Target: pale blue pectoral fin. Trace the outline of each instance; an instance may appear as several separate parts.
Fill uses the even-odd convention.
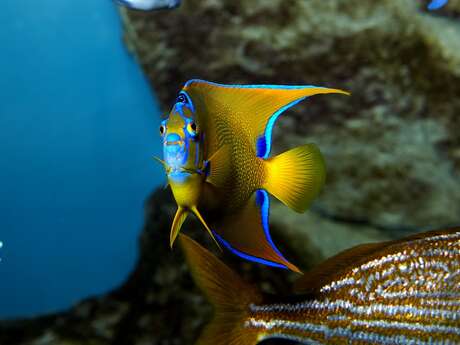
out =
[[[155,156],[154,155],[153,159],[160,163],[164,168],[167,172],[168,167],[165,161]],[[164,185],[163,189],[167,189],[167,188],[169,185],[169,181],[166,181],[165,185]]]
[[[217,187],[221,187],[224,186],[229,177],[231,173],[230,151],[228,146],[224,145],[217,150],[208,160],[207,165],[208,163],[207,171],[208,169],[208,174],[205,181]]]
[[[274,244],[269,233],[269,198],[268,193],[264,190],[260,189],[249,199],[247,205],[236,214],[228,217],[218,226],[214,232],[217,239],[228,249],[233,253],[245,259],[270,266],[288,269],[300,273],[302,272],[294,265],[286,260]]]
[[[165,167],[166,165],[165,161],[155,156],[153,156],[153,159],[160,163],[161,164]]]

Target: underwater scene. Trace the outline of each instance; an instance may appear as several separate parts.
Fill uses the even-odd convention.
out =
[[[0,12],[1,25],[0,194],[0,345],[112,345],[460,344],[460,0],[83,0],[75,2],[52,0],[5,1]]]

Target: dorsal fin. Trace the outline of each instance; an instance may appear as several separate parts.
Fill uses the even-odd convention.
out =
[[[294,291],[297,293],[314,293],[320,288],[336,276],[348,269],[352,265],[358,265],[361,261],[369,258],[369,256],[383,249],[393,242],[385,242],[381,243],[372,243],[355,246],[327,259],[311,270],[307,272],[294,283]]]
[[[412,242],[420,240],[427,240],[431,238],[435,238],[441,235],[446,235],[460,231],[459,227],[448,228],[448,229],[423,232],[419,233],[400,239],[377,243],[362,244],[346,250],[326,260],[308,272],[294,283],[294,291],[297,293],[315,293],[323,286],[340,275],[348,271],[354,267],[357,267],[365,262],[373,259],[382,255],[388,255],[408,246]]]
[[[196,111],[196,115],[201,126],[206,132],[208,149],[207,153],[209,157],[220,147],[229,141],[228,135],[246,135],[261,158],[266,158],[270,155],[272,129],[276,120],[284,111],[307,97],[318,94],[336,93],[349,94],[342,90],[311,86],[261,85],[224,85],[196,79],[188,81],[182,90],[192,98]]]

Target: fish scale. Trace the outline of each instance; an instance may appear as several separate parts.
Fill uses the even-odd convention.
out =
[[[224,194],[227,214],[234,214],[235,211],[244,206],[247,201],[256,189],[260,188],[265,177],[266,173],[264,168],[262,159],[256,157],[256,153],[250,143],[250,128],[245,125],[245,122],[237,121],[239,116],[228,108],[226,117],[222,116],[216,121],[217,137],[220,138],[219,148],[226,145],[230,148],[231,155],[230,155],[232,170],[232,178],[228,179],[229,185],[224,189],[228,192]],[[238,189],[238,193],[231,192]],[[236,136],[232,133],[240,133]]]
[[[400,344],[460,344],[460,231],[449,235],[442,235],[413,241],[409,249],[404,249],[371,259],[321,287],[317,297],[311,300],[295,303],[258,305],[249,305],[250,312],[244,324],[246,328],[260,332],[259,340],[282,336],[308,343],[321,344]]]

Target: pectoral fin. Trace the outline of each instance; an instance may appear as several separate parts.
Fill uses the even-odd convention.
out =
[[[296,272],[302,273],[297,267],[285,259],[273,243],[269,231],[269,198],[268,194],[265,190],[259,189],[249,200],[245,207],[238,213],[226,218],[222,224],[216,228],[216,236],[221,243],[228,249],[235,254],[245,259],[271,266],[289,269]]]
[[[210,158],[208,161],[209,167],[209,172],[206,181],[217,187],[221,187],[224,186],[231,172],[230,153],[229,147],[226,144],[217,150]]]
[[[166,172],[167,174],[169,169],[169,168],[165,161],[155,156],[152,158],[162,165]],[[167,181],[164,187],[165,190],[168,187],[169,183],[168,181]]]

